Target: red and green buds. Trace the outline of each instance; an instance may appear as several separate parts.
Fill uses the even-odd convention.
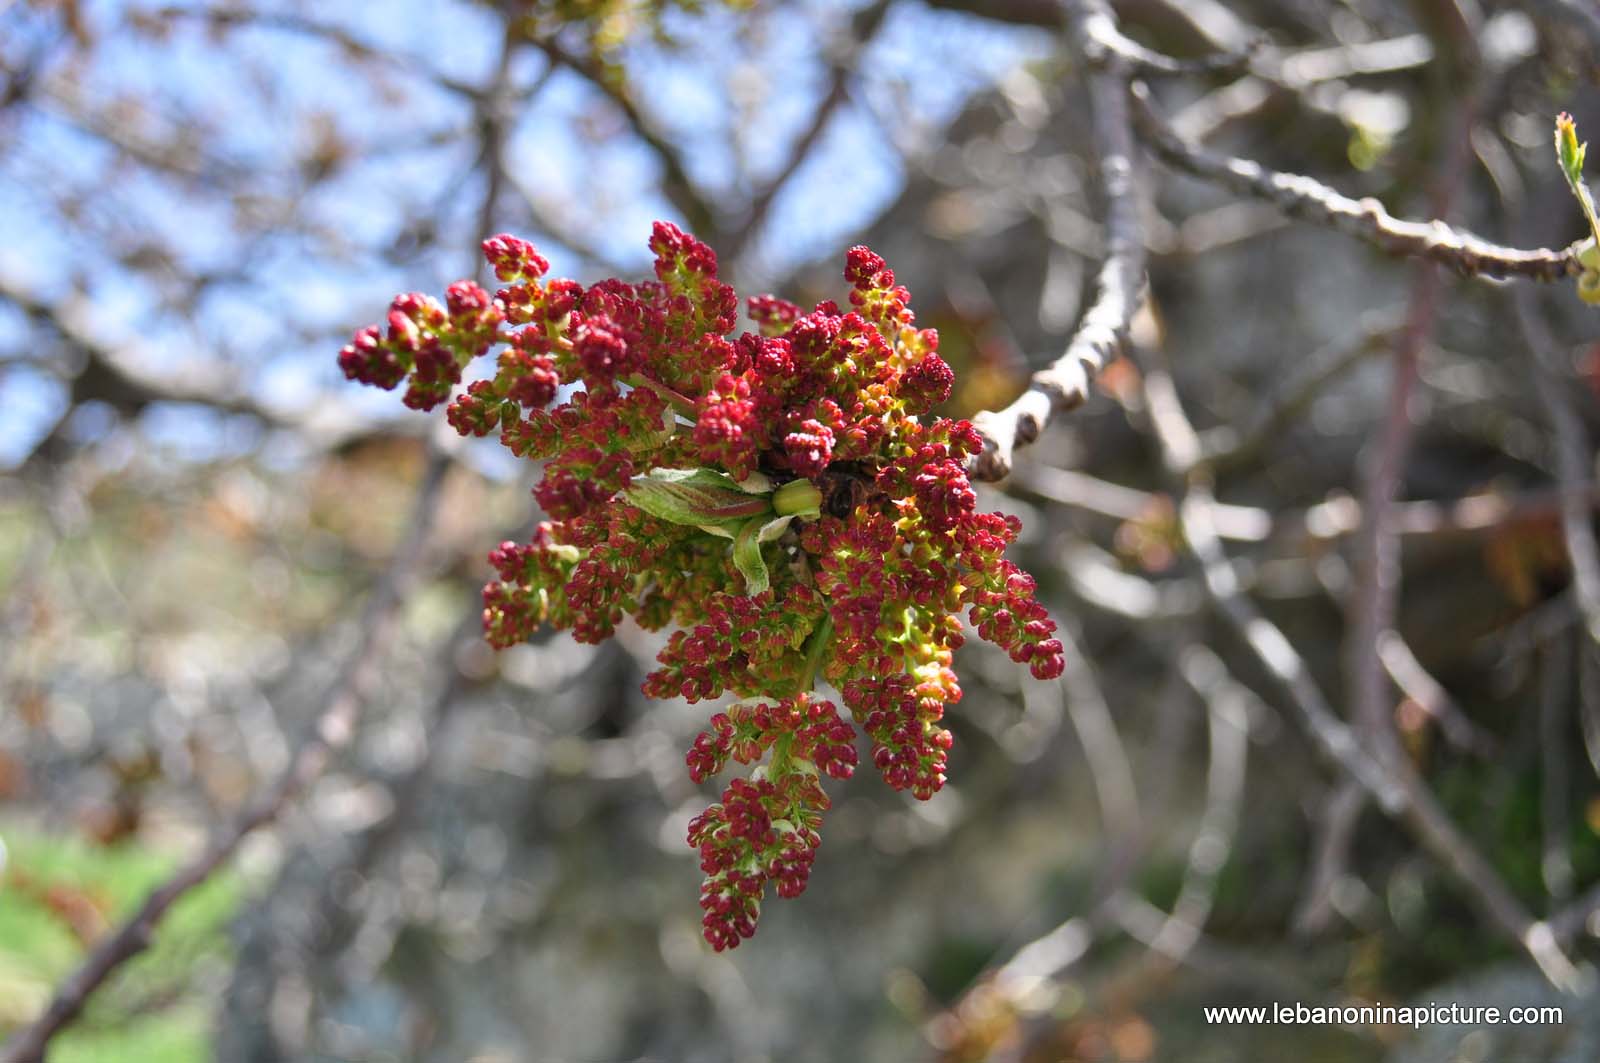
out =
[[[471,359],[499,347],[494,374],[455,394],[447,418],[462,435],[498,436],[515,455],[546,462],[536,497],[551,519],[527,545],[504,543],[489,556],[499,577],[485,588],[485,631],[495,646],[515,645],[545,623],[598,643],[628,617],[645,629],[675,628],[643,688],[649,696],[698,700],[737,696],[688,751],[689,774],[700,782],[734,762],[754,769],[690,824],[689,841],[701,854],[705,937],[719,951],[753,934],[767,882],[784,898],[804,891],[828,803],[821,777],[847,778],[857,765],[856,728],[815,691],[820,679],[830,683],[870,742],[872,762],[891,786],[928,799],[943,785],[951,734],[941,724],[945,706],[961,698],[951,656],[964,639],[961,617],[1042,680],[1062,674],[1062,646],[1029,578],[1002,555],[1021,527],[1015,519],[980,511],[965,468],[981,445],[970,423],[932,415],[954,383],[932,330],[916,330],[909,296],[879,255],[859,246],[846,255],[851,309],[824,302],[809,312],[769,295],[750,298],[747,312],[760,331],[734,334],[737,302],[708,247],[665,222],[652,233],[656,280],[639,283],[545,280],[548,263],[524,240],[498,235],[483,247],[502,288],[492,297],[467,281],[451,287],[444,306],[419,294],[397,298],[385,329],[365,328],[339,356],[347,377],[390,389],[407,380],[406,404],[426,410],[448,398]]]

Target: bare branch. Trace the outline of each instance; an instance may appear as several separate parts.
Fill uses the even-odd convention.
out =
[[[1555,281],[1581,272],[1574,246],[1559,250],[1541,248],[1526,250],[1501,246],[1438,221],[1418,222],[1394,218],[1376,198],[1352,199],[1308,176],[1270,170],[1251,160],[1213,153],[1182,139],[1151,109],[1148,93],[1136,85],[1133,93],[1140,130],[1152,148],[1167,164],[1242,194],[1263,198],[1290,216],[1321,224],[1367,241],[1390,254],[1419,257],[1443,264],[1464,275]]]
[[[1321,801],[1315,819],[1316,839],[1312,866],[1292,920],[1294,934],[1301,936],[1313,936],[1326,929],[1335,911],[1346,915],[1340,903],[1341,885],[1352,880],[1347,867],[1351,843],[1363,809],[1367,807],[1367,792],[1355,778],[1343,778],[1334,785],[1329,795]]]
[[[668,138],[654,119],[642,109],[629,91],[594,61],[569,51],[552,38],[533,41],[553,63],[558,63],[584,78],[619,110],[635,134],[656,157],[662,168],[661,188],[665,195],[683,214],[691,229],[710,234],[721,231],[720,218],[688,173],[682,150]]]
[[[1523,949],[1555,987],[1570,991],[1580,985],[1580,976],[1545,922],[1534,920],[1503,879],[1441,807],[1409,761],[1384,749],[1368,750],[1331,708],[1304,661],[1281,630],[1261,613],[1241,590],[1233,564],[1222,549],[1209,513],[1214,503],[1209,486],[1199,477],[1190,480],[1180,510],[1185,539],[1202,568],[1206,589],[1218,614],[1256,656],[1298,714],[1319,749],[1351,778],[1360,783],[1386,813],[1407,827],[1424,848],[1461,883],[1494,925]],[[1171,467],[1193,471],[1182,456],[1199,453],[1197,440],[1168,374],[1158,369],[1145,375],[1146,393],[1151,419]]]
[[[1134,773],[1109,706],[1090,665],[1070,630],[1060,631],[1067,665],[1062,679],[1069,719],[1083,748],[1096,793],[1108,854],[1101,868],[1097,893],[1102,898],[1119,891],[1132,868],[1144,834]]]
[[[1105,204],[1106,256],[1098,273],[1096,297],[1069,341],[1066,351],[1051,365],[1033,374],[1027,391],[1003,410],[982,412],[972,420],[984,442],[983,451],[973,459],[972,475],[978,480],[998,481],[1011,471],[1014,448],[1035,441],[1053,416],[1084,403],[1090,382],[1119,351],[1138,303],[1144,276],[1145,250],[1139,219],[1134,168],[1135,146],[1128,104],[1128,65],[1125,59],[1099,42],[1090,31],[1096,21],[1113,18],[1104,0],[1084,0],[1071,6],[1069,36],[1090,67],[1087,79],[1093,142],[1098,155],[1100,191]]]
[[[1249,730],[1247,706],[1255,700],[1253,694],[1229,676],[1221,660],[1202,644],[1185,648],[1179,668],[1185,680],[1206,705],[1209,741],[1205,804],[1189,854],[1179,894],[1167,919],[1148,941],[1149,947],[1169,962],[1181,964],[1198,942],[1213,907],[1217,883],[1231,853],[1238,826],[1245,788]]]
[[[1486,759],[1496,757],[1501,749],[1499,741],[1465,714],[1439,682],[1421,664],[1403,638],[1392,629],[1381,634],[1378,645],[1378,656],[1391,679],[1410,700],[1438,724],[1445,740],[1458,749]]]
[[[1592,451],[1571,402],[1557,362],[1558,346],[1533,301],[1533,292],[1519,292],[1513,301],[1518,322],[1533,365],[1532,375],[1540,403],[1553,432],[1557,475],[1562,488],[1561,501],[1562,528],[1573,574],[1574,591],[1590,639],[1600,645],[1600,550],[1594,534],[1590,511],[1572,491],[1587,479]]]
[[[1572,28],[1586,38],[1590,49],[1600,54],[1600,10],[1586,0],[1522,0],[1521,6],[1529,9],[1538,15]]]
[[[1337,338],[1296,362],[1290,374],[1267,394],[1241,430],[1226,426],[1201,435],[1207,463],[1214,468],[1230,468],[1253,461],[1268,444],[1307,410],[1327,386],[1365,358],[1381,350],[1394,339],[1403,325],[1404,312],[1395,309],[1373,313],[1363,320],[1361,330]]]
[[[1081,30],[1085,37],[1097,47],[1117,56],[1128,68],[1129,73],[1147,75],[1172,75],[1241,72],[1249,67],[1253,53],[1266,44],[1264,37],[1256,37],[1243,49],[1222,52],[1190,59],[1177,59],[1149,48],[1122,33],[1109,6],[1090,5]]]
[[[878,0],[852,17],[851,29],[852,45],[832,62],[829,85],[814,109],[811,121],[792,145],[786,161],[752,198],[744,223],[722,242],[722,255],[730,262],[738,259],[762,228],[777,197],[810,155],[833,117],[849,96],[849,84],[861,55],[882,25],[893,0]]]
[[[1570,898],[1575,880],[1570,848],[1567,759],[1569,752],[1568,732],[1573,673],[1574,635],[1563,631],[1555,634],[1544,646],[1539,716],[1541,799],[1541,872],[1547,893],[1555,900],[1564,901]],[[1578,647],[1579,653],[1592,649],[1586,641]]]
[[[1433,57],[1432,43],[1425,34],[1417,34],[1280,53],[1265,53],[1251,64],[1250,74],[1182,106],[1171,118],[1171,126],[1180,138],[1189,143],[1203,143],[1227,125],[1256,113],[1275,99],[1288,95],[1313,112],[1329,113],[1329,108],[1310,90],[1333,81],[1414,69],[1428,63]]]

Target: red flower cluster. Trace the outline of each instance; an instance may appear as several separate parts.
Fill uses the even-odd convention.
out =
[[[676,627],[643,689],[653,697],[700,700],[732,693],[739,698],[698,737],[686,760],[697,783],[728,763],[761,764],[691,823],[688,841],[701,852],[705,935],[717,950],[753,934],[766,883],[788,898],[805,888],[828,801],[819,776],[849,777],[857,762],[854,729],[830,702],[812,696],[818,678],[829,680],[872,743],[872,761],[889,784],[926,800],[942,786],[951,735],[941,724],[944,708],[962,695],[950,662],[963,637],[960,615],[1043,680],[1063,672],[1062,647],[1027,575],[1001,556],[1020,530],[1016,519],[980,511],[965,468],[981,444],[970,424],[931,415],[954,383],[932,330],[916,330],[907,292],[877,254],[859,246],[846,255],[851,309],[826,301],[810,311],[768,295],[747,302],[758,331],[733,335],[738,305],[709,248],[667,223],[655,224],[656,280],[639,284],[545,280],[548,264],[528,243],[506,235],[484,242],[484,253],[503,286],[493,297],[467,281],[450,287],[445,305],[413,293],[395,300],[386,329],[365,328],[339,356],[348,377],[389,389],[407,380],[406,404],[426,410],[449,398],[469,360],[499,345],[496,373],[457,394],[446,415],[461,434],[498,436],[515,454],[547,463],[535,496],[551,518],[528,545],[504,543],[490,555],[499,578],[485,589],[485,630],[495,646],[515,645],[545,622],[597,643],[630,615],[645,629]]]

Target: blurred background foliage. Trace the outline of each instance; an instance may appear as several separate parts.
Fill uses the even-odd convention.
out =
[[[1387,652],[1393,724],[1424,782],[1522,904],[1551,920],[1576,961],[1593,962],[1600,860],[1600,680],[1560,521],[1555,434],[1533,380],[1543,354],[1585,434],[1600,426],[1597,320],[1558,284],[1531,309],[1555,339],[1536,352],[1503,286],[1441,277],[1436,312],[1418,327],[1416,267],[1141,159],[1151,286],[1131,350],[983,502],[1023,516],[1018,555],[1085,656],[1062,684],[1042,684],[975,641],[963,650],[951,787],[924,805],[862,777],[841,786],[806,897],[767,907],[757,939],[720,957],[701,945],[686,821],[705,801],[681,763],[705,707],[643,701],[637,687],[659,641],[633,628],[599,649],[551,636],[497,655],[476,637],[476,597],[489,547],[532,526],[531,475],[496,450],[430,436],[429,422],[338,379],[333,352],[399,290],[434,291],[477,268],[476,241],[504,229],[536,241],[562,276],[642,275],[650,219],[674,218],[713,244],[739,290],[837,299],[843,247],[863,239],[890,260],[959,376],[950,411],[966,415],[1011,400],[1071,334],[1104,247],[1081,80],[1048,0],[799,0],[743,4],[0,0],[0,841],[0,1036],[30,1019],[91,942],[283,769],[355,652],[374,587],[406,577],[353,746],[223,873],[193,894],[55,1046],[51,1060],[1029,1060],[1584,1061],[1600,1057],[1596,1001],[1556,995],[1447,869],[1322,762],[1262,664],[1207,610],[1149,418],[1151,379],[1172,379],[1215,463],[1226,541],[1254,603],[1285,632],[1337,709],[1352,704],[1343,664],[1363,478],[1391,384],[1390,355],[1405,334],[1421,346],[1413,447],[1398,497],[1403,587]],[[1583,233],[1548,146],[1556,110],[1600,130],[1596,22],[1575,3],[1125,0],[1114,5],[1128,34],[1180,57],[1263,45],[1256,67],[1160,80],[1157,104],[1187,136],[1520,246],[1562,246]],[[1563,1001],[1559,1030],[1207,1026],[1204,1004]],[[426,467],[447,464],[418,556],[397,563]]]

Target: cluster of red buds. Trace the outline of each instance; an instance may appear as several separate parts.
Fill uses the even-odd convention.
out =
[[[825,301],[810,311],[768,295],[748,300],[755,331],[733,335],[739,306],[710,249],[669,223],[654,225],[654,282],[546,280],[547,262],[526,242],[504,234],[484,242],[484,254],[503,287],[492,296],[471,281],[450,286],[443,304],[417,293],[396,298],[385,327],[364,328],[339,356],[347,377],[389,389],[406,381],[405,403],[426,410],[451,398],[447,419],[463,435],[497,435],[515,455],[545,463],[536,497],[550,518],[528,544],[503,543],[490,557],[499,577],[485,589],[485,631],[495,646],[513,646],[547,623],[589,643],[603,641],[626,616],[648,630],[675,627],[643,689],[654,698],[735,699],[695,741],[686,761],[696,782],[722,771],[729,760],[756,766],[691,823],[688,840],[701,856],[705,938],[720,951],[752,935],[767,883],[787,898],[805,889],[827,801],[819,777],[847,778],[856,766],[855,728],[815,687],[826,679],[870,741],[872,762],[891,786],[928,799],[942,786],[951,736],[941,724],[944,708],[962,695],[950,663],[964,636],[960,616],[1043,680],[1063,671],[1062,646],[1028,576],[1001,555],[1020,530],[1015,518],[980,511],[965,468],[981,443],[970,423],[933,415],[954,383],[933,331],[916,329],[907,293],[877,254],[858,246],[846,254],[850,309]],[[497,372],[456,393],[466,364],[498,346]]]

